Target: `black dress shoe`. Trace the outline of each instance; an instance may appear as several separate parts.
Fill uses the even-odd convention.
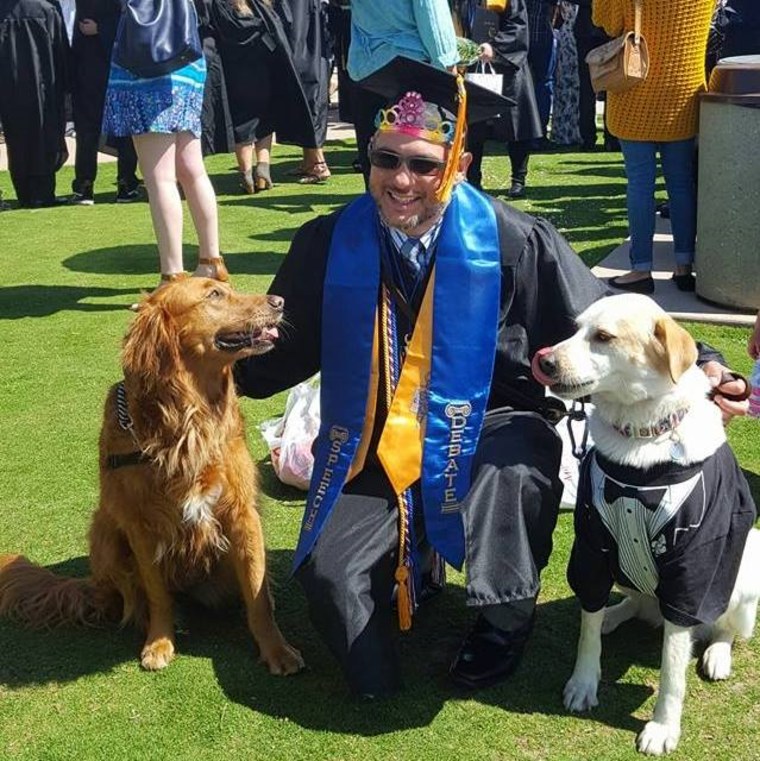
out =
[[[507,192],[507,197],[514,199],[523,198],[525,195],[525,184],[515,181],[513,181],[510,187]]]
[[[677,274],[673,273],[672,279],[679,291],[686,292],[695,292],[695,277],[693,273]]]
[[[627,282],[621,281],[619,277],[612,277],[607,280],[608,284],[614,288],[625,291],[643,294],[653,294],[655,289],[653,277],[649,276],[638,280]]]
[[[516,631],[505,631],[494,626],[481,614],[472,629],[466,637],[450,667],[449,674],[453,682],[459,687],[470,690],[484,688],[495,684],[511,675],[519,664],[527,641],[533,626],[534,617]]]

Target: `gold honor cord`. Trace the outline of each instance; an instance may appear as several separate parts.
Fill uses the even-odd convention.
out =
[[[378,456],[398,498],[399,512],[399,543],[398,564],[395,574],[399,589],[397,603],[400,629],[407,630],[411,627],[412,605],[411,591],[414,580],[410,577],[406,547],[409,516],[409,511],[405,491],[421,477],[423,446],[425,432],[426,394],[430,376],[430,362],[432,346],[432,310],[435,276],[435,267],[430,277],[417,320],[378,446]]]
[[[467,94],[462,74],[457,72],[456,79],[458,98],[458,105],[454,136],[447,161],[440,184],[436,192],[436,197],[439,202],[446,203],[450,200],[451,194],[454,187],[461,157],[464,150],[464,143],[466,122]]]

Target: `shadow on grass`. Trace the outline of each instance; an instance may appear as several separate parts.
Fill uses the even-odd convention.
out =
[[[102,312],[107,311],[124,311],[126,304],[107,304],[84,303],[84,299],[97,298],[109,298],[136,293],[135,289],[124,289],[71,286],[45,285],[21,285],[17,286],[0,287],[0,319],[17,319],[27,317],[45,317],[64,311]]]
[[[293,552],[271,549],[267,557],[277,606],[277,621],[290,642],[301,650],[308,668],[297,676],[282,678],[271,676],[256,660],[256,650],[239,607],[212,613],[193,604],[180,601],[177,607],[177,655],[210,659],[221,688],[229,699],[256,712],[291,721],[306,729],[372,736],[431,724],[445,702],[460,699],[472,700],[510,712],[565,716],[561,700],[562,687],[572,671],[579,619],[578,606],[573,599],[554,600],[539,605],[535,630],[518,671],[504,684],[472,694],[457,692],[448,681],[446,670],[473,615],[465,609],[462,586],[450,585],[446,592],[427,602],[417,614],[413,631],[398,638],[406,688],[393,699],[368,705],[350,700],[338,666],[307,622],[305,601],[297,583],[289,577]],[[138,658],[142,637],[133,628],[96,630],[64,626],[54,631],[29,631],[4,621],[0,625],[0,650],[3,654],[0,681],[11,688],[67,682],[96,673],[106,674]],[[658,663],[660,634],[642,625],[632,622],[606,638],[599,706],[588,719],[637,732],[643,723],[631,716],[650,697],[652,689],[642,684],[616,683],[632,663],[653,667]],[[49,567],[56,573],[81,576],[87,573],[87,558],[81,557]]]
[[[82,252],[69,257],[62,263],[71,271],[99,274],[145,275],[150,281],[145,283],[144,288],[152,288],[158,281],[158,258],[155,244],[111,247]],[[232,274],[236,273],[256,275],[273,275],[278,269],[283,255],[274,253],[253,251],[251,252],[225,253],[225,260]],[[194,262],[197,256],[197,246],[185,245],[185,259],[188,264]],[[70,289],[81,290],[87,295],[105,295],[105,289],[84,289]],[[271,239],[289,240],[294,231],[285,230],[280,238],[275,236]],[[110,290],[110,294],[135,293],[140,289],[127,289],[122,291]],[[0,289],[0,299],[4,298]]]

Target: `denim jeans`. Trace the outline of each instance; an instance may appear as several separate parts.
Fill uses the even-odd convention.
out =
[[[670,216],[673,234],[675,261],[677,265],[691,265],[694,260],[696,229],[695,138],[669,142],[655,142],[620,140],[627,179],[627,210],[631,238],[630,255],[632,269],[645,271],[652,270],[656,207],[654,198],[658,152],[660,156],[670,207]]]

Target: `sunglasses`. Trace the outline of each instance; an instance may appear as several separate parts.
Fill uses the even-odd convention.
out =
[[[445,168],[446,162],[419,156],[405,157],[391,151],[379,149],[375,149],[369,151],[369,159],[372,166],[380,169],[389,170],[396,170],[403,166],[415,175],[431,175]]]

